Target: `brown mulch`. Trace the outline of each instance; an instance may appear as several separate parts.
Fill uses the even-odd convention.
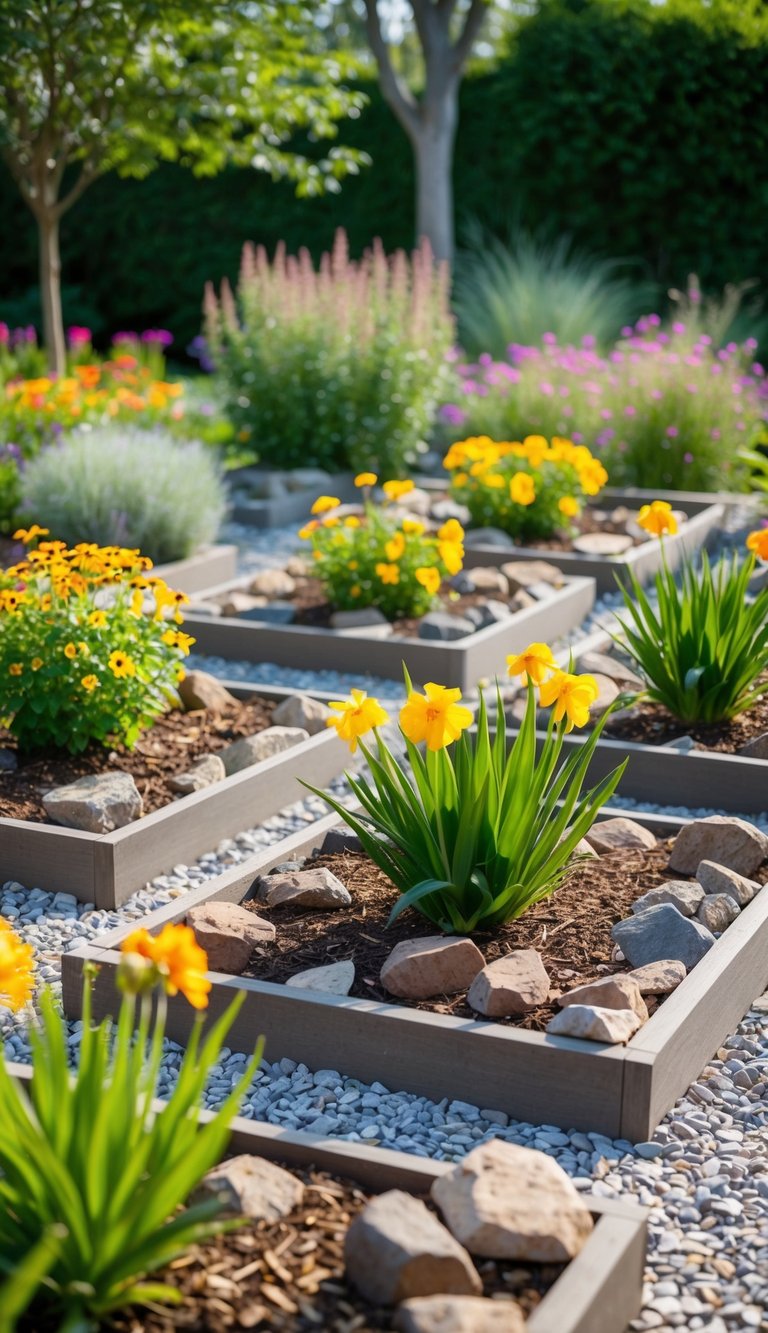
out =
[[[293,1172],[304,1181],[307,1191],[304,1202],[282,1221],[251,1223],[238,1231],[197,1246],[155,1277],[180,1289],[185,1300],[176,1310],[155,1305],[111,1318],[109,1326],[121,1333],[170,1333],[178,1328],[203,1333],[219,1333],[231,1329],[266,1329],[292,1333],[315,1329],[319,1333],[380,1333],[393,1329],[393,1310],[373,1307],[345,1282],[343,1245],[347,1227],[371,1197],[355,1185],[326,1173],[311,1169]],[[562,1265],[538,1265],[477,1260],[485,1296],[511,1295],[528,1315],[564,1270]]]
[[[19,767],[15,772],[0,773],[0,816],[36,822],[48,822],[41,797],[52,789],[86,776],[111,770],[119,770],[132,775],[143,798],[145,815],[159,809],[179,797],[169,786],[169,778],[188,770],[201,755],[221,750],[237,739],[254,734],[269,726],[274,703],[254,696],[249,700],[228,705],[221,710],[172,711],[163,715],[140,737],[132,752],[120,747],[112,749],[93,743],[83,754],[75,755],[50,750],[18,755]],[[15,738],[0,728],[0,747],[16,749]]]
[[[398,942],[441,932],[416,910],[406,910],[388,929],[386,920],[399,895],[393,885],[365,854],[337,853],[312,858],[310,866],[326,866],[348,887],[353,899],[352,907],[331,912],[312,912],[297,908],[279,907],[272,909],[253,899],[242,905],[273,921],[277,929],[276,940],[255,950],[245,974],[266,982],[285,983],[300,970],[344,960],[354,960],[356,973],[351,996],[413,1007],[461,1018],[476,1018],[463,993],[421,1001],[402,1001],[388,994],[379,981],[380,968]],[[672,877],[667,868],[670,842],[665,840],[650,850],[620,850],[577,865],[568,880],[550,897],[531,908],[520,918],[490,932],[474,932],[472,937],[488,963],[515,949],[534,948],[540,953],[552,983],[551,1001],[522,1017],[499,1021],[541,1032],[558,1009],[555,1000],[560,993],[626,967],[612,962],[611,926],[629,915],[632,902],[646,891]]]
[[[751,740],[768,732],[768,693],[732,721],[713,724],[684,723],[673,717],[662,705],[646,701],[633,705],[628,716],[610,718],[606,725],[606,734],[612,738],[652,745],[661,745],[686,734],[695,740],[698,748],[730,754],[736,753]]]

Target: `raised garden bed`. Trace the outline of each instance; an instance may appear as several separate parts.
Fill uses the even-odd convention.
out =
[[[456,1098],[491,1107],[527,1121],[595,1131],[636,1141],[647,1139],[676,1098],[686,1090],[768,981],[768,891],[755,896],[693,969],[624,1046],[554,1035],[508,1023],[479,1020],[463,1010],[442,1012],[404,1005],[373,988],[369,999],[335,995],[255,978],[212,973],[211,1013],[221,1013],[236,990],[244,990],[247,998],[231,1033],[230,1046],[249,1050],[256,1032],[264,1032],[271,1059],[284,1055],[315,1067],[341,1067],[347,1075],[435,1098]],[[215,902],[240,903],[254,896],[258,879],[280,864],[309,856],[339,824],[333,815],[306,834],[299,834],[146,918],[144,924],[154,932],[166,922],[183,920],[192,908]],[[114,974],[126,926],[63,958],[64,1006],[69,1017],[80,1016],[81,970],[86,960],[100,963],[94,999],[97,1015],[109,1011],[114,1002]],[[662,838],[674,835],[687,822],[640,814],[636,821]],[[190,1030],[190,1015],[182,1005],[172,1004],[168,1034],[183,1043]],[[424,937],[437,932],[420,918],[415,933]],[[362,968],[362,979],[378,980],[376,973]],[[544,903],[540,925],[551,929]],[[605,808],[603,819],[623,813]],[[533,927],[526,916],[521,924],[526,932]],[[616,918],[607,914],[606,934]],[[265,946],[264,958],[270,963],[270,945]]]
[[[153,877],[165,873],[181,860],[187,861],[216,846],[218,842],[260,822],[301,798],[300,778],[323,785],[343,771],[346,753],[333,732],[322,731],[294,746],[167,804],[166,784],[159,774],[163,757],[151,743],[151,731],[144,736],[149,749],[143,759],[129,757],[150,794],[151,812],[113,831],[101,834],[40,822],[43,817],[32,801],[22,818],[0,817],[0,858],[4,879],[15,879],[27,886],[44,886],[48,891],[73,893],[79,901],[94,903],[97,908],[115,908]],[[292,696],[296,692],[274,687],[259,689],[258,698],[266,702],[261,723],[256,722],[251,731],[269,723],[270,706]],[[224,743],[207,734],[201,739],[175,738],[190,760],[202,749],[221,748]],[[66,782],[93,771],[86,757],[66,761],[71,770],[59,779]],[[253,698],[254,688],[224,681],[227,689],[240,701]],[[8,772],[0,778],[0,792],[12,790],[18,774]],[[116,767],[104,749],[104,762],[112,773]],[[43,775],[44,785],[57,786],[47,771]],[[235,725],[228,740],[244,732]]]
[[[506,654],[518,652],[532,640],[547,641],[558,638],[580,623],[594,604],[595,586],[591,577],[565,578],[560,586],[542,588],[542,598],[487,627],[451,641],[417,638],[418,625],[411,621],[393,629],[381,624],[340,629],[318,624],[275,624],[257,619],[259,607],[248,610],[248,617],[191,614],[185,617],[185,626],[196,638],[196,652],[237,660],[266,660],[286,667],[305,668],[309,662],[315,670],[327,669],[401,679],[403,661],[416,682],[434,680],[450,687],[471,688],[481,678],[497,671]],[[235,584],[209,590],[208,600],[218,605],[243,584]],[[449,612],[456,607],[448,602]]]
[[[331,475],[321,473],[313,481],[312,476],[317,470],[290,472],[248,466],[231,470],[226,476],[232,492],[230,516],[237,523],[264,529],[303,524],[314,501],[322,494],[332,494],[344,502],[358,498],[351,473]]]
[[[184,559],[157,566],[153,572],[163,577],[170,586],[191,596],[199,593],[214,585],[219,584],[235,577],[237,566],[237,546],[217,544],[202,549]]]
[[[317,1280],[317,1310],[324,1329],[349,1328],[348,1322],[337,1324],[334,1319],[349,1320],[350,1310],[339,1311],[340,1300],[364,1317],[364,1328],[383,1331],[393,1329],[392,1311],[379,1311],[379,1318],[344,1282],[340,1240],[350,1212],[359,1211],[369,1196],[396,1189],[418,1197],[427,1197],[434,1182],[452,1172],[451,1164],[414,1159],[406,1154],[284,1131],[268,1124],[236,1118],[228,1148],[231,1155],[250,1154],[280,1164],[327,1193],[325,1201],[316,1191],[308,1198],[321,1226],[308,1221],[306,1203],[279,1223],[252,1225],[235,1234],[234,1256],[218,1240],[198,1246],[193,1263],[170,1269],[169,1280],[186,1291],[200,1292],[197,1327],[220,1328],[222,1298],[261,1306],[260,1284],[265,1280],[277,1294],[255,1326],[297,1331],[308,1326],[296,1306],[298,1293],[313,1308],[312,1277],[313,1270],[330,1270]],[[517,1272],[502,1288],[528,1306],[527,1333],[622,1333],[640,1308],[647,1230],[645,1210],[620,1202],[583,1194],[595,1226],[577,1256],[564,1266],[531,1265],[521,1262],[488,1265],[487,1290],[502,1268]],[[141,1314],[151,1332],[175,1326],[172,1315],[165,1321],[157,1306]],[[206,1287],[205,1272],[224,1257],[216,1290]],[[261,1248],[278,1251],[283,1262],[255,1265]],[[9,1068],[14,1077],[29,1081],[30,1068],[13,1064]],[[293,1283],[300,1273],[309,1277],[298,1291]],[[306,1241],[315,1259],[314,1265],[305,1263]],[[234,1271],[237,1297],[226,1285]],[[237,1251],[237,1237],[242,1234],[250,1242]],[[336,1228],[321,1225],[327,1219],[339,1222]],[[294,1317],[284,1302],[294,1307]]]

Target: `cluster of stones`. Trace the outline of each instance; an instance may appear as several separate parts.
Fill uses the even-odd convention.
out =
[[[455,1168],[435,1177],[430,1198],[440,1215],[405,1190],[393,1189],[371,1198],[349,1227],[343,1244],[347,1280],[371,1305],[395,1307],[394,1326],[403,1333],[522,1333],[527,1323],[512,1297],[485,1298],[481,1274],[474,1261],[507,1261],[523,1263],[564,1264],[578,1256],[595,1225],[587,1205],[562,1168],[550,1156],[495,1139],[474,1149]],[[200,1189],[200,1198],[216,1198],[229,1216],[245,1216],[257,1221],[274,1221],[287,1216],[304,1201],[304,1184],[283,1168],[255,1156],[244,1155],[223,1163],[207,1175]]]
[[[610,510],[591,506],[590,513],[599,530],[574,537],[571,543],[571,550],[589,556],[614,557],[624,555],[635,546],[649,540],[649,534],[637,523],[637,512],[622,505]],[[471,547],[492,547],[500,549],[512,549],[516,544],[510,536],[501,529],[489,527],[472,529],[467,535],[467,544]],[[680,527],[687,521],[687,514],[681,511],[672,511]]]
[[[292,696],[278,704],[272,715],[272,725],[250,736],[240,738],[216,753],[204,754],[188,769],[173,776],[168,784],[180,797],[196,792],[308,740],[310,735],[325,729],[330,712],[325,705],[309,696]],[[144,812],[143,800],[132,775],[117,769],[82,778],[51,790],[44,795],[43,804],[49,819],[57,824],[98,834],[108,833],[140,818]],[[200,671],[192,671],[179,684],[179,694],[185,711],[218,710],[238,702],[215,677]]]

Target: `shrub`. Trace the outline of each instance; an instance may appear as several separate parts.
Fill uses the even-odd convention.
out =
[[[320,580],[330,602],[340,611],[375,607],[389,620],[425,614],[431,608],[444,577],[458,573],[463,563],[463,529],[455,519],[449,520],[432,536],[420,521],[389,512],[366,499],[362,519],[353,513],[343,518],[334,512],[340,504],[336,497],[322,496],[313,504],[312,513],[326,516],[313,519],[299,532],[301,537],[311,542],[315,562],[313,572]],[[388,503],[404,497],[414,488],[412,481],[389,481],[383,487]],[[355,481],[368,493],[377,480],[375,474],[361,473]]]
[[[181,624],[180,606],[190,599],[169,589],[163,580],[147,573],[152,561],[131,550],[83,543],[69,550],[62,541],[40,542],[19,564],[0,572],[0,720],[16,737],[21,749],[51,746],[78,752],[92,741],[133,746],[140,733],[177,699],[175,687],[184,674],[180,663],[194,641],[174,626]],[[46,532],[36,527],[17,535],[30,544]],[[166,611],[173,611],[173,626],[163,618]]]
[[[219,301],[209,286],[206,299],[206,338],[238,436],[263,464],[292,468],[315,465],[334,471],[367,468],[395,475],[423,449],[446,378],[445,358],[453,335],[447,301],[447,271],[435,267],[426,242],[409,260],[402,251],[387,260],[379,242],[358,262],[349,261],[345,234],[339,231],[332,253],[324,255],[317,272],[306,249],[293,258],[279,246],[271,265],[263,248],[245,247],[236,300],[224,283]]]
[[[509,673],[528,681],[527,709],[518,734],[509,746],[503,701],[498,687],[496,735],[491,739],[482,693],[475,738],[467,737],[473,713],[461,704],[460,690],[429,684],[418,694],[405,672],[408,697],[398,716],[408,763],[400,764],[377,730],[388,718],[376,700],[358,697],[330,705],[340,714],[333,724],[354,751],[358,743],[370,766],[371,778],[346,775],[363,811],[358,817],[324,792],[318,792],[358,835],[366,852],[402,894],[389,920],[413,906],[441,930],[461,934],[490,929],[516,917],[560,886],[573,866],[571,855],[618,784],[624,763],[582,796],[587,770],[607,713],[583,745],[559,766],[565,732],[586,723],[598,690],[594,678],[559,671],[548,646],[533,643],[521,656],[508,658]],[[539,687],[541,704],[552,707],[546,737],[537,755],[535,684]],[[374,730],[376,746],[370,749],[360,738]]]
[[[658,608],[654,608],[634,575],[628,586],[621,589],[625,605],[617,637],[637,665],[645,681],[645,697],[661,704],[680,722],[717,723],[734,718],[768,692],[768,680],[761,679],[768,671],[768,586],[748,598],[748,585],[758,557],[768,562],[768,528],[751,533],[747,541],[750,556],[744,561],[735,551],[720,560],[713,571],[705,552],[699,569],[690,562],[684,563],[680,587],[665,562],[655,580]],[[663,533],[676,531],[675,519],[662,501],[641,509],[638,522],[663,540]]]
[[[259,1063],[261,1042],[217,1114],[201,1124],[202,1094],[244,997],[236,999],[200,1044],[200,1022],[195,1022],[174,1089],[160,1111],[152,1105],[158,1090],[166,1015],[166,994],[182,993],[197,1010],[208,1005],[207,959],[188,926],[167,925],[157,938],[140,929],[126,939],[118,975],[124,992],[115,1033],[108,1018],[94,1028],[91,1019],[90,975],[84,982],[82,1037],[76,1074],[70,1072],[67,1029],[49,991],[41,995],[41,1022],[28,1025],[34,1078],[28,1088],[13,1079],[0,1060],[0,1278],[9,1275],[11,1299],[1,1313],[9,1318],[29,1309],[30,1326],[82,1330],[98,1327],[110,1313],[136,1303],[181,1301],[177,1289],[144,1279],[206,1237],[240,1224],[214,1220],[222,1205],[215,1198],[184,1206],[208,1170],[220,1160],[228,1139],[230,1123]],[[9,949],[0,960],[0,993],[14,954]],[[159,989],[157,1019],[150,1033],[153,993]],[[30,963],[15,963],[31,979]],[[10,931],[18,953],[22,942]]]
[[[586,335],[593,335],[600,346],[608,346],[618,337],[620,329],[647,309],[650,284],[642,285],[623,276],[620,261],[599,259],[577,249],[569,237],[546,240],[519,230],[506,243],[476,228],[470,230],[471,248],[458,255],[453,295],[461,345],[471,357],[486,352],[503,359],[510,344],[539,345],[546,334],[553,334],[561,345],[575,344]]]
[[[74,433],[46,449],[26,465],[21,481],[21,512],[49,529],[55,536],[71,544],[81,540],[104,545],[113,542],[140,549],[157,564],[181,559],[215,538],[226,509],[224,488],[211,453],[201,443],[179,442],[163,427],[144,430],[110,425]]]
[[[474,525],[499,527],[519,541],[550,538],[559,529],[568,531],[580,510],[580,497],[597,495],[608,479],[606,471],[585,446],[555,436],[550,443],[541,436],[528,436],[521,442],[495,443],[485,436],[454,443],[445,458],[444,466],[453,472],[451,486],[458,500],[468,506]]]
[[[754,342],[717,349],[707,334],[691,338],[682,322],[676,322],[670,332],[663,331],[659,315],[649,315],[623,331],[624,337],[608,356],[600,355],[589,338],[579,348],[559,346],[554,339],[545,339],[544,348],[511,347],[508,361],[496,362],[483,355],[477,365],[459,366],[463,388],[457,401],[442,408],[441,416],[447,426],[464,425],[469,431],[499,439],[514,439],[531,430],[546,436],[566,435],[576,443],[586,443],[604,462],[613,484],[643,487],[695,489],[738,488],[746,473],[738,451],[757,436],[768,408],[768,383],[763,366],[754,360]]]

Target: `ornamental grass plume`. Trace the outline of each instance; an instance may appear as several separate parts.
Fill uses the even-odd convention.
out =
[[[496,693],[497,717],[495,735],[491,736],[484,697],[480,698],[476,732],[471,734],[472,711],[462,703],[460,691],[429,682],[422,693],[415,690],[404,667],[407,699],[399,713],[399,728],[407,759],[401,763],[378,730],[388,717],[377,701],[358,697],[331,705],[340,715],[328,720],[354,752],[358,745],[369,767],[370,777],[346,774],[363,812],[355,815],[333,797],[305,783],[309,790],[322,797],[358,835],[365,850],[401,893],[389,921],[411,906],[448,934],[491,929],[522,914],[531,905],[555,891],[573,868],[572,854],[619,783],[625,764],[621,764],[595,787],[582,794],[590,760],[610,710],[602,716],[584,743],[560,763],[565,732],[586,725],[598,689],[593,677],[560,671],[547,644],[535,643],[507,661],[510,674],[528,682],[526,712],[518,734],[510,739],[500,689]],[[537,685],[540,705],[552,707],[546,734],[536,747]],[[370,733],[374,737],[371,746],[362,738]]]

